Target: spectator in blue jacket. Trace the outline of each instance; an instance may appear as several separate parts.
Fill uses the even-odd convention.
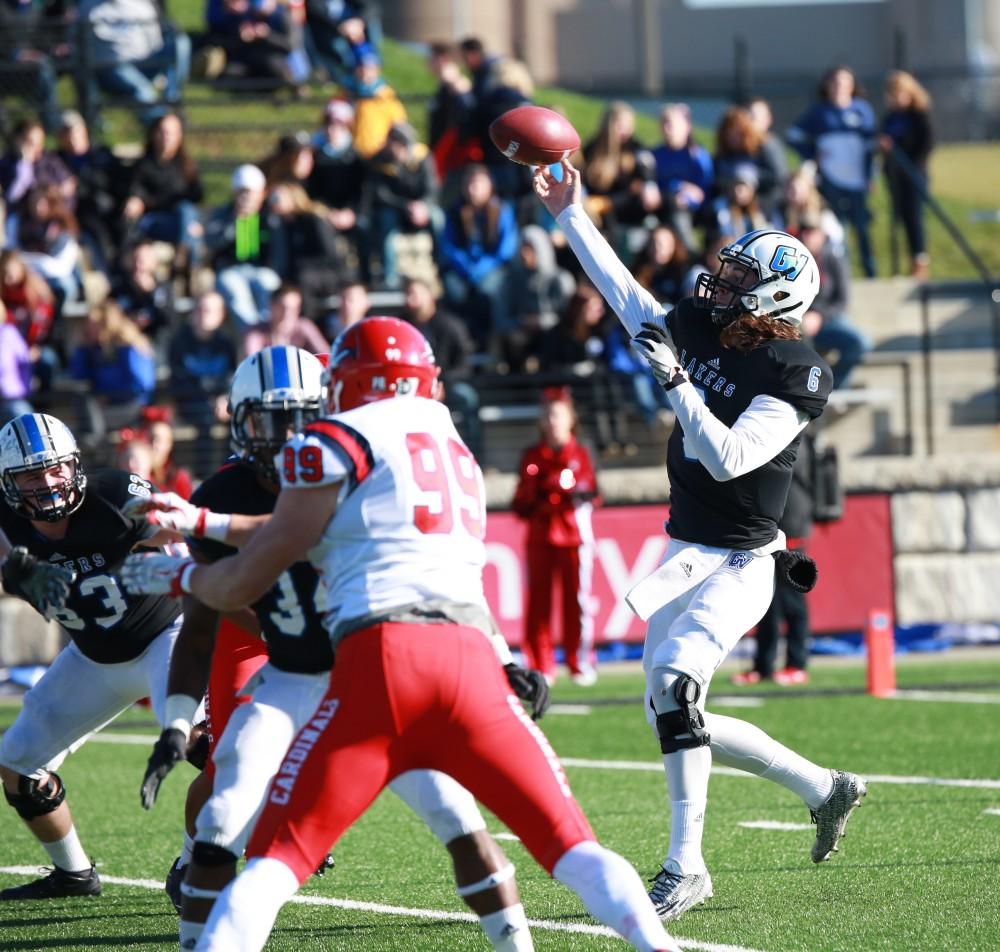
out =
[[[492,336],[501,337],[509,328],[506,281],[508,265],[519,250],[519,233],[512,205],[495,197],[492,180],[486,167],[476,164],[469,167],[463,179],[461,198],[447,213],[441,244],[444,286],[449,304],[467,320],[473,337],[482,350],[487,346]]]
[[[82,407],[84,415],[81,428],[87,433],[88,445],[97,448],[104,444],[107,432],[135,423],[143,406],[150,402],[156,383],[155,353],[148,339],[114,301],[108,300],[93,309],[88,317],[81,343],[72,354],[69,370],[74,379],[87,384],[87,395]]]
[[[690,110],[685,103],[672,103],[665,105],[660,116],[664,142],[652,151],[656,166],[656,176],[662,199],[660,217],[678,233],[689,252],[695,253],[699,245],[694,232],[694,221],[712,188],[714,179],[713,162],[709,152],[693,140]]]
[[[787,142],[805,159],[815,161],[818,170],[820,192],[841,220],[855,229],[864,273],[872,278],[876,271],[869,230],[870,216],[867,200],[872,181],[876,131],[875,116],[871,104],[858,96],[856,78],[849,68],[840,65],[827,72],[820,87],[821,101],[809,109],[786,133]]]

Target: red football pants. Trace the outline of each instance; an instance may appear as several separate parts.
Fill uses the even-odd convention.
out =
[[[525,648],[530,666],[547,674],[555,674],[555,665],[552,625],[553,589],[558,587],[560,594],[562,642],[567,666],[575,674],[591,662],[592,624],[589,614],[591,559],[583,557],[582,547],[563,547],[531,544],[526,549],[528,580],[525,614]]]
[[[555,752],[512,694],[491,645],[480,631],[462,626],[384,623],[353,633],[339,644],[328,692],[289,749],[273,782],[247,851],[248,858],[264,856],[280,859],[303,883],[314,871],[325,854],[395,776],[413,769],[435,769],[451,775],[509,826],[547,872],[574,844],[595,839],[588,822],[573,797]]]
[[[207,727],[209,738],[209,755],[205,773],[214,778],[214,767],[211,756],[233,712],[238,705],[245,703],[250,699],[248,695],[240,695],[240,691],[268,659],[266,644],[261,638],[250,634],[232,622],[222,618],[219,625],[214,646],[205,705]]]

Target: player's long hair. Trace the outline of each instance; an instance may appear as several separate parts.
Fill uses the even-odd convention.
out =
[[[765,316],[745,314],[724,328],[720,335],[720,342],[724,347],[744,352],[750,352],[766,342],[773,339],[796,340],[801,339],[801,335],[797,327],[785,321]]]

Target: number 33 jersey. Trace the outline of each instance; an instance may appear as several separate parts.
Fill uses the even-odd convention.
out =
[[[13,545],[24,545],[30,553],[45,561],[61,564],[77,572],[64,608],[55,613],[55,617],[85,656],[98,663],[120,663],[139,657],[148,646],[180,613],[180,601],[164,596],[138,596],[126,594],[118,585],[115,577],[122,562],[136,544],[142,541],[146,531],[123,516],[120,508],[137,496],[148,496],[154,488],[145,480],[121,470],[98,470],[87,474],[87,488],[81,507],[70,516],[67,534],[62,539],[50,540],[37,533],[29,520],[15,513],[0,499],[0,525]]]
[[[474,457],[460,439],[445,405],[423,397],[383,399],[312,423],[286,445],[277,461],[283,488],[296,490],[342,482],[339,506],[309,557],[321,573],[327,597],[326,627],[336,638],[347,622],[381,616],[399,608],[432,602],[471,606],[487,611],[482,581],[485,558],[485,495],[482,473]]]
[[[332,650],[323,624],[318,573],[308,561],[296,563],[280,575],[276,582],[252,607],[260,624],[271,664],[279,670],[311,674],[329,670],[333,662]],[[251,465],[238,458],[229,461],[202,483],[193,495],[191,502],[217,512],[256,515],[272,513],[278,496],[261,485]],[[187,539],[191,550],[208,561],[215,561],[238,551],[222,543],[204,539]]]

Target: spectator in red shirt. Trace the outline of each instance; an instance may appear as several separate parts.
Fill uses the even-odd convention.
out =
[[[550,388],[543,393],[539,422],[542,440],[523,453],[512,509],[528,523],[526,551],[528,582],[525,618],[525,647],[529,666],[542,671],[551,684],[556,677],[551,627],[552,591],[558,586],[562,600],[562,631],[565,660],[575,683],[588,686],[597,680],[593,654],[593,621],[589,610],[594,549],[591,515],[597,496],[596,473],[588,450],[575,438],[576,416],[570,392],[564,388]]]

